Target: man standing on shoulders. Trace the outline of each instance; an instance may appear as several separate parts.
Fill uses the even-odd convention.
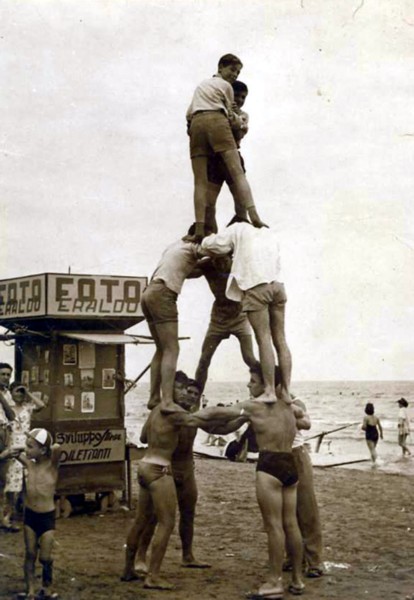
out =
[[[264,380],[264,392],[258,400],[269,403],[276,402],[274,379],[275,359],[273,345],[276,351],[281,373],[281,382],[280,397],[287,405],[292,402],[289,391],[292,366],[291,354],[285,336],[285,307],[287,299],[284,286],[280,279],[280,255],[278,239],[273,230],[266,228],[257,229],[244,219],[235,216],[224,231],[205,237],[201,244],[202,250],[209,255],[225,255],[232,254],[233,261],[226,288],[226,297],[237,302],[241,302],[254,331],[259,350],[260,363]]]

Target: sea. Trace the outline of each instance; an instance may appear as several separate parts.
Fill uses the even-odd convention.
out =
[[[392,466],[394,472],[401,472],[414,470],[414,458],[401,461],[401,450],[397,443],[398,399],[404,397],[409,403],[408,411],[413,431],[413,456],[414,454],[414,381],[303,381],[292,384],[291,392],[305,403],[312,422],[311,430],[304,433],[311,453],[316,453],[319,434],[327,431],[317,453],[335,456],[339,459],[351,456],[369,456],[364,433],[361,429],[365,405],[369,402],[374,404],[376,414],[380,419],[383,429],[384,439],[379,441],[377,448],[379,458],[378,463],[380,467],[388,465]],[[139,445],[139,434],[143,423],[148,413],[146,406],[149,394],[149,383],[139,383],[125,397],[127,435],[130,441]],[[208,382],[205,391],[205,399],[209,406],[220,404],[229,405],[248,399],[248,391],[246,382]]]

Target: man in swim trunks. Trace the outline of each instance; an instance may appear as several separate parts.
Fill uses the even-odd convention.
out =
[[[141,573],[145,572],[144,587],[165,590],[170,590],[175,587],[160,578],[159,574],[170,536],[174,528],[177,503],[177,493],[173,477],[171,462],[173,454],[178,445],[180,428],[175,422],[174,418],[176,413],[162,414],[161,410],[162,406],[160,402],[151,412],[143,428],[141,435],[141,441],[148,444],[144,458],[138,462],[138,472],[139,492],[135,518],[127,537],[125,568],[121,577],[122,581],[129,581],[141,578]],[[140,554],[144,553],[144,566],[135,570],[135,558],[140,545]],[[145,565],[145,552],[156,529],[152,546],[148,570]],[[186,395],[186,385],[178,381],[174,386],[174,400],[178,403],[177,387],[182,387]],[[141,557],[139,564],[143,563]]]
[[[256,493],[269,543],[270,578],[259,588],[258,597],[278,599],[283,597],[282,570],[286,535],[286,543],[289,548],[292,559],[292,581],[288,590],[294,594],[301,594],[304,588],[302,580],[302,541],[296,517],[296,499],[298,476],[292,453],[292,445],[296,431],[296,418],[301,418],[303,414],[301,410],[280,400],[275,403],[265,403],[249,400],[230,407],[211,407],[197,412],[192,416],[199,421],[199,426],[203,428],[202,422],[217,421],[225,422],[240,416],[252,424],[259,448],[259,458],[256,471]],[[261,370],[252,368],[248,386],[254,399],[263,393],[264,382]]]
[[[177,444],[171,456],[171,467],[180,515],[179,530],[182,546],[182,566],[189,568],[209,568],[210,564],[196,560],[193,550],[194,520],[198,493],[194,470],[193,445],[197,431],[196,426],[191,426],[191,419],[190,414],[175,413],[170,415],[170,424],[177,420],[178,437]],[[148,586],[148,571],[151,571],[151,562],[148,570],[146,562],[146,553],[152,539],[157,522],[157,515],[150,511],[146,515],[146,521],[142,531],[133,526],[128,537],[127,546],[127,564],[122,579],[128,581],[145,575],[147,587],[160,587],[158,586]],[[178,371],[175,378],[174,389],[174,402],[184,409],[190,412],[199,409],[200,399],[200,390],[196,380],[189,380],[182,371]],[[243,421],[239,416],[234,423],[222,425],[207,425],[209,431],[214,431],[224,434],[239,427]],[[144,426],[140,438],[141,442],[150,444],[151,420],[152,412]],[[160,470],[150,473],[147,481],[160,474]],[[140,476],[143,461],[140,461],[139,472],[139,484],[143,486]],[[166,497],[166,504],[170,499]],[[150,583],[154,583],[153,576]]]

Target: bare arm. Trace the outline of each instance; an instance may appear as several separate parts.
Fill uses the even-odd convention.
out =
[[[0,391],[0,403],[2,406],[4,410],[6,417],[9,421],[13,421],[15,418],[15,414],[13,410],[10,406],[3,394]]]
[[[306,405],[299,399],[295,398],[292,406],[296,419],[296,426],[298,430],[310,430],[311,426],[311,421],[309,416],[307,412]]]
[[[51,460],[53,467],[58,468],[61,454],[61,446],[58,444],[53,444],[51,448]]]
[[[363,421],[361,428],[364,431],[366,431],[367,423],[367,418],[365,415]]]
[[[383,439],[383,429],[379,418],[377,418],[377,424],[379,431],[381,439]]]
[[[26,455],[22,452],[20,452],[15,458],[24,466],[29,469],[32,464],[33,464],[31,460],[28,459]]]
[[[226,435],[233,432],[237,430],[249,420],[243,416],[239,417],[231,420],[226,423],[219,423],[221,424],[213,423],[211,424],[204,422],[201,428],[205,431],[209,433],[220,435]]]
[[[194,415],[195,416],[202,421],[208,422],[209,421],[217,421],[220,423],[224,424],[235,419],[242,417],[245,423],[248,419],[248,415],[245,410],[245,403],[240,404],[228,407],[209,407],[196,412]]]
[[[43,401],[43,400],[38,398],[26,388],[24,386],[24,392],[25,394],[35,406],[35,410],[38,411],[47,406],[47,402]]]

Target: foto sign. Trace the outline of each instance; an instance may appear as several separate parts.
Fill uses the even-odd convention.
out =
[[[43,316],[46,312],[46,274],[41,275],[31,276],[0,281],[0,319],[13,319],[17,317],[38,316]]]
[[[141,294],[147,283],[147,277],[122,277],[91,275],[50,274],[37,275],[0,281],[0,320],[15,319],[19,317],[37,317],[41,316],[60,317],[101,317],[105,318],[143,316],[140,304]]]
[[[81,316],[118,317],[142,315],[140,304],[141,295],[147,281],[145,277],[125,277],[73,275],[62,275],[48,274],[48,295],[47,299],[48,315],[53,316]]]

